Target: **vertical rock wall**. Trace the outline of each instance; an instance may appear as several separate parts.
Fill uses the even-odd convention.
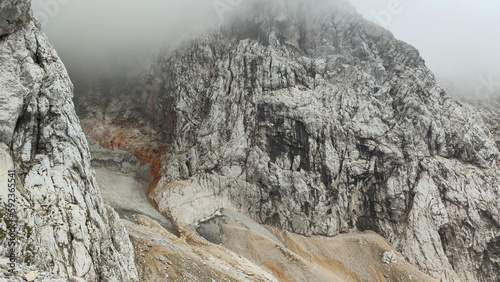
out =
[[[72,100],[73,87],[63,64],[50,44],[36,21],[31,18],[29,8],[30,0],[2,1],[0,5],[0,136],[2,154],[12,159],[15,170],[18,191],[17,206],[17,216],[19,221],[15,253],[18,263],[32,265],[64,277],[77,276],[88,280],[129,281],[135,279],[137,275],[133,259],[133,250],[127,234],[116,213],[103,203],[90,162],[88,146],[75,112]],[[7,256],[9,251],[4,236],[0,238],[0,254]],[[0,230],[6,228],[6,221],[4,217],[0,221]]]

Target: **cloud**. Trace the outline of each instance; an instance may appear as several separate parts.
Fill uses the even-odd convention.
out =
[[[496,35],[500,27],[500,2],[488,0],[467,1],[461,0],[351,0],[351,2],[366,19],[385,24],[386,28],[392,31],[396,37],[413,45],[418,49],[432,71],[441,77],[449,77],[500,74],[500,37]],[[390,6],[398,5],[401,9],[396,13],[390,13],[390,20],[386,20]]]
[[[51,42],[55,46],[70,72],[78,70],[98,68],[104,72],[119,69],[127,69],[142,63],[165,46],[169,45],[187,35],[195,32],[205,26],[217,20],[217,14],[211,1],[195,0],[87,0],[33,0],[34,15],[39,18]]]
[[[178,41],[187,35],[200,32],[208,26],[213,26],[234,9],[249,0],[33,0],[34,13],[44,24],[44,28],[67,66],[71,74],[78,70],[98,69],[105,74],[140,66],[161,49]],[[367,19],[377,22],[393,32],[397,38],[406,41],[419,49],[428,66],[440,78],[452,79],[458,77],[493,76],[500,77],[500,37],[495,34],[500,28],[500,2],[487,0],[349,0]]]

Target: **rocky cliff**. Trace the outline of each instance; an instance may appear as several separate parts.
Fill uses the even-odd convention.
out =
[[[11,234],[13,224],[3,197],[0,209],[0,255],[7,256],[15,255],[18,266],[31,265],[39,269],[54,273],[63,278],[84,278],[90,281],[131,281],[138,276],[133,259],[133,249],[127,234],[116,212],[103,203],[90,162],[90,156],[86,139],[82,131],[72,103],[73,88],[64,66],[45,36],[36,20],[32,19],[29,0],[0,1],[0,144],[2,183],[1,191],[7,190],[7,170],[15,169],[15,181],[17,185],[15,208],[18,222],[15,232]],[[16,243],[13,251],[7,241]]]
[[[499,152],[495,140],[480,114],[472,107],[451,99],[439,85],[415,48],[394,38],[390,32],[364,19],[345,1],[252,1],[219,29],[212,31],[162,55],[143,75],[112,91],[115,98],[110,101],[99,101],[99,95],[90,95],[88,100],[97,99],[101,110],[87,102],[83,116],[88,133],[102,142],[119,146],[158,166],[154,174],[157,180],[151,188],[150,195],[163,213],[186,225],[193,224],[222,208],[237,210],[252,217],[256,221],[298,234],[331,236],[356,230],[372,230],[383,236],[412,263],[435,278],[445,281],[495,281],[499,267]]]

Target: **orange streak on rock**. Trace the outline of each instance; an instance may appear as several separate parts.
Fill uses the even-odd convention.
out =
[[[152,199],[152,195],[161,177],[161,154],[163,147],[161,141],[151,136],[155,136],[155,134],[144,134],[139,131],[141,130],[121,127],[109,124],[101,125],[96,127],[90,124],[92,121],[87,121],[83,128],[85,133],[92,138],[99,142],[101,146],[108,149],[112,149],[115,147],[121,150],[126,151],[134,155],[141,163],[150,165],[150,174],[152,181],[148,189],[147,196],[150,202],[157,208],[156,202]]]

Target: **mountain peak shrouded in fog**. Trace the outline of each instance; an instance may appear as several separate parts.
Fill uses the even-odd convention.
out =
[[[278,0],[274,1],[254,0],[225,0],[205,1],[201,0],[179,1],[147,0],[149,1],[115,0],[102,1],[96,0],[76,0],[64,2],[55,0],[46,2],[34,0],[33,4],[34,14],[41,22],[51,41],[57,49],[71,73],[98,69],[101,73],[119,72],[145,66],[149,60],[161,50],[170,48],[180,42],[206,33],[236,18],[243,19],[260,12],[282,14],[294,7],[302,7],[300,12],[313,11],[327,11],[332,8],[325,8],[330,3],[347,2],[335,0],[316,0],[312,1],[296,0]],[[305,16],[296,14],[291,16]]]
[[[496,81],[500,81],[500,56],[496,55],[500,47],[500,40],[490,32],[500,29],[500,2],[482,0],[473,2],[461,0],[457,1],[362,0],[340,1],[329,0],[319,1],[287,0],[264,1],[258,0],[223,0],[205,1],[201,0],[179,1],[150,0],[146,1],[120,0],[99,1],[95,0],[50,1],[34,0],[32,5],[34,10],[34,15],[44,23],[44,29],[64,60],[70,72],[100,69],[103,74],[119,70],[132,69],[136,66],[143,66],[145,61],[158,52],[193,34],[203,34],[204,30],[212,28],[234,16],[249,13],[246,7],[257,6],[275,7],[278,12],[284,13],[297,3],[302,4],[305,10],[323,10],[332,3],[349,2],[366,18],[390,30],[397,38],[405,41],[418,48],[431,70],[446,83],[450,79],[458,81],[465,76],[477,80],[479,76],[494,76]]]

